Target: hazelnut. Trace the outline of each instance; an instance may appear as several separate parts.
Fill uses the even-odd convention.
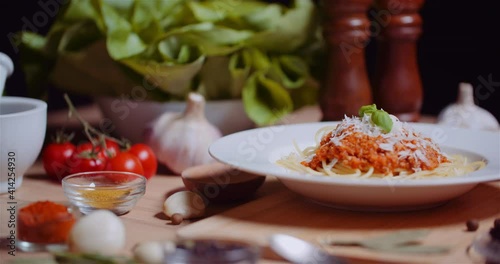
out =
[[[471,219],[466,222],[467,231],[476,231],[478,229],[479,225],[479,224],[478,220],[474,219]]]

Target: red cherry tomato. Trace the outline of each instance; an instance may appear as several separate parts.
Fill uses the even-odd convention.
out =
[[[95,148],[91,142],[86,142],[82,143],[77,146],[77,152],[88,151],[94,150],[96,152],[102,152],[105,157],[109,159],[109,158],[113,158],[115,156],[120,152],[120,148],[119,145],[115,142],[108,139],[105,140],[106,145],[106,149],[103,149],[102,146],[95,146]]]
[[[154,153],[150,147],[144,144],[140,143],[136,144],[135,144],[127,151],[130,153],[134,155],[139,159],[144,170],[144,176],[148,179],[149,179],[155,175],[157,171],[157,166],[158,166],[156,157]]]
[[[54,179],[59,181],[70,173],[68,168],[66,164],[67,160],[72,156],[76,149],[75,145],[69,142],[65,142],[63,143],[49,143],[44,149],[42,156],[42,160],[43,166],[47,174]]]
[[[120,154],[120,147],[118,143],[114,141],[107,139],[105,140],[106,146],[105,154],[107,158],[111,158],[115,157],[119,152]]]
[[[118,154],[114,157],[115,158],[109,159],[107,164],[106,169],[112,171],[119,171],[132,172],[137,174],[144,175],[144,170],[140,161],[136,156],[130,153],[126,152],[122,152]]]
[[[71,174],[82,172],[99,171],[104,170],[106,166],[106,159],[103,153],[99,152],[94,152],[86,150],[85,151],[77,152],[73,153],[70,159],[68,159],[66,163],[68,167]]]

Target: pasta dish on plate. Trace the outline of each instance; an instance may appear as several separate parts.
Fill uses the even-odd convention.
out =
[[[345,117],[338,125],[324,127],[316,132],[315,139],[316,145],[301,150],[294,141],[296,152],[278,160],[277,164],[294,171],[318,175],[364,178],[381,178],[386,177],[415,179],[429,177],[443,177],[463,175],[485,167],[485,161],[469,162],[465,156],[459,155],[448,155],[442,152],[437,144],[430,138],[424,136],[413,129],[410,124],[401,121],[396,117],[382,110],[378,110],[375,105],[361,107],[359,117]]]

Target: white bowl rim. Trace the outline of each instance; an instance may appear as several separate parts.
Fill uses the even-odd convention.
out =
[[[0,103],[5,102],[13,102],[24,103],[29,104],[35,106],[33,107],[35,108],[24,111],[6,114],[0,114],[0,119],[14,117],[25,116],[38,112],[42,110],[42,111],[47,109],[47,103],[41,100],[37,99],[24,97],[10,96],[1,96],[0,99]]]

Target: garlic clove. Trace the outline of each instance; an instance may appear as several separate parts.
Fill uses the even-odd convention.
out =
[[[473,88],[471,84],[467,83],[460,83],[458,98],[456,103],[449,105],[442,110],[438,116],[438,123],[441,124],[457,127],[486,130],[498,130],[500,127],[499,123],[493,115],[484,109],[478,106],[474,103]]]
[[[141,242],[135,245],[132,250],[134,258],[138,263],[149,264],[160,264],[164,263],[164,256],[175,251],[176,249],[176,244],[171,241],[144,241],[146,242]]]
[[[205,100],[202,95],[195,93],[190,93],[188,96],[186,110],[182,113],[172,113],[168,112],[163,114],[153,122],[145,131],[145,142],[152,148],[156,155],[159,162],[165,165],[175,173],[179,174],[185,169],[193,166],[211,163],[216,161],[208,153],[209,146],[216,140],[222,137],[222,135],[218,128],[209,123],[204,114],[205,104]]]
[[[202,197],[195,192],[187,191],[181,191],[173,194],[166,199],[163,205],[163,213],[173,220],[178,217],[181,217],[180,221],[176,219],[175,224],[181,223],[183,219],[189,219],[198,218],[204,215],[206,207],[205,203]]]

